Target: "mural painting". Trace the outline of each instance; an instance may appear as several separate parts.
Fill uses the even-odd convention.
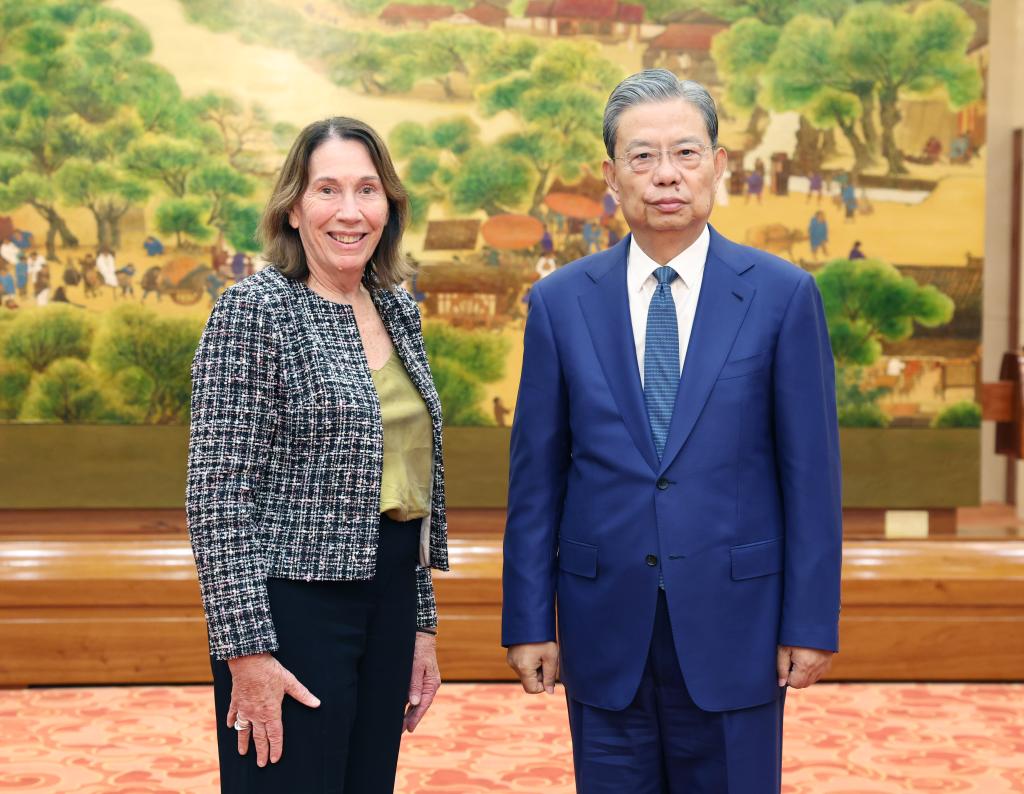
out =
[[[188,421],[189,363],[210,306],[227,287],[264,266],[252,234],[273,177],[299,127],[336,113],[363,118],[385,135],[412,198],[413,222],[405,248],[421,267],[407,287],[421,304],[432,365],[450,425],[508,425],[514,408],[530,285],[581,255],[613,245],[627,232],[601,177],[601,112],[609,90],[625,75],[653,65],[705,83],[718,101],[730,168],[719,189],[712,223],[728,237],[778,253],[816,274],[826,305],[838,370],[841,423],[846,426],[976,426],[983,241],[988,5],[974,0],[910,2],[690,0],[456,0],[436,4],[356,0],[109,0],[0,1],[0,422],[181,424]]]

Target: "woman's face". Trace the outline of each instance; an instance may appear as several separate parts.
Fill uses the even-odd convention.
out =
[[[289,224],[299,232],[309,270],[320,280],[336,281],[338,276],[361,274],[375,251],[388,218],[388,203],[382,182],[366,147],[360,141],[332,139],[327,140],[315,149],[310,159],[306,188],[289,213]]]

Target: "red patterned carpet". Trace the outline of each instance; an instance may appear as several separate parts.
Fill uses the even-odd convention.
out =
[[[1024,685],[930,685],[824,685],[791,694],[787,703],[784,790],[788,794],[879,794],[887,792],[1024,792]],[[102,794],[215,794],[217,777],[211,711],[212,695],[208,687],[0,690],[0,792]],[[475,794],[479,792],[570,793],[574,788],[563,697],[526,696],[513,685],[449,685],[445,686],[422,727],[404,743],[397,791],[407,794]]]

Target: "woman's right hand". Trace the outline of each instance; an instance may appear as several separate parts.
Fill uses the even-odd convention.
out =
[[[286,693],[311,709],[319,707],[320,701],[268,652],[227,660],[232,676],[232,694],[227,716],[227,725],[234,728],[236,720],[245,727],[237,731],[239,754],[246,755],[251,737],[255,745],[258,767],[265,767],[268,761],[275,763],[281,758],[283,751],[283,726],[281,718],[281,704]]]

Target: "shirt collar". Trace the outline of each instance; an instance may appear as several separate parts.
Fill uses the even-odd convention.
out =
[[[687,287],[693,289],[705,265],[710,243],[710,233],[706,224],[697,240],[671,260],[666,265],[673,268]],[[647,280],[660,265],[648,256],[636,242],[635,237],[630,237],[627,270],[627,285],[630,293],[640,292]]]

